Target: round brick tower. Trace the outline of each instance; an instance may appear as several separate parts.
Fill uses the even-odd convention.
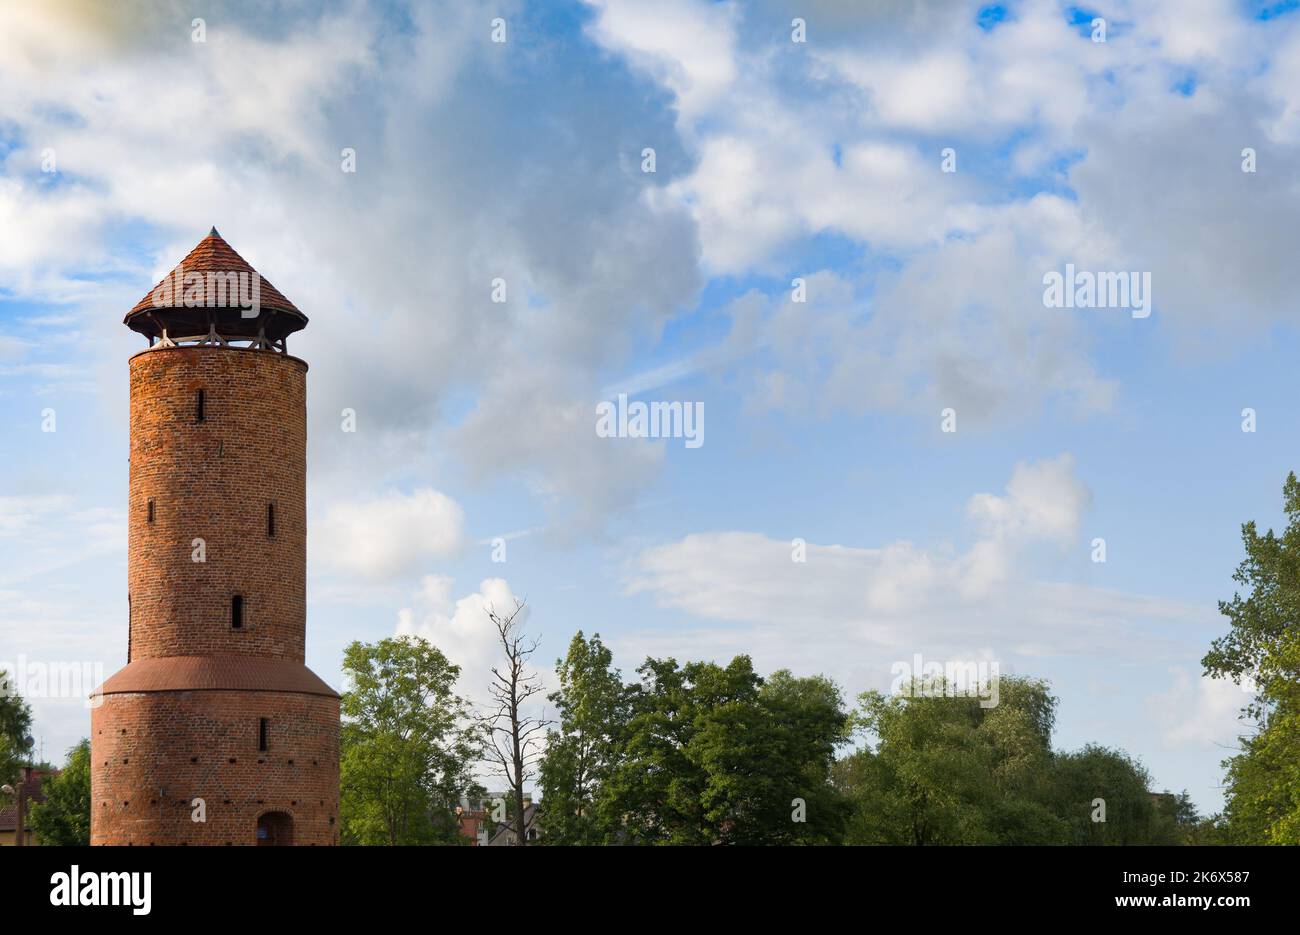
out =
[[[130,358],[130,467],[128,565],[129,627],[127,665],[96,691],[92,713],[92,845],[326,845],[338,843],[339,699],[335,692],[304,665],[306,532],[305,499],[306,441],[305,362],[287,354],[287,336],[306,326],[306,317],[212,230],[167,278],[129,312],[124,323],[149,339],[149,348]]]

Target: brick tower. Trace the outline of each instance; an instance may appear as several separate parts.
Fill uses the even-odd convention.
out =
[[[130,358],[130,464],[128,566],[129,633],[126,666],[100,686],[92,713],[92,844],[123,845],[326,845],[338,843],[339,769],[339,698],[305,663],[306,461],[305,362],[287,354],[287,336],[306,326],[306,317],[212,230],[169,276],[127,314],[125,324],[148,338],[149,347]]]

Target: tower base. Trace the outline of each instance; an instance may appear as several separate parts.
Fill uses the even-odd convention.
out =
[[[109,679],[93,699],[91,845],[332,845],[338,843],[339,697],[302,664],[271,658],[217,656],[143,659],[131,664]]]

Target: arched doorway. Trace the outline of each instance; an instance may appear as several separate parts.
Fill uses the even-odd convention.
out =
[[[293,821],[292,816],[284,812],[273,811],[262,814],[257,820],[256,833],[256,845],[261,846],[292,846],[292,835]]]

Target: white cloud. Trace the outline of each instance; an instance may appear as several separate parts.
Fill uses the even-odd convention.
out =
[[[1054,4],[1021,5],[1014,16],[988,35],[973,28],[973,10],[967,20],[950,6],[929,11],[926,15],[883,31],[888,47],[851,42],[833,42],[810,51],[821,64],[865,94],[870,112],[878,126],[943,136],[988,138],[1011,127],[1036,122],[1062,132],[1087,110],[1088,80],[1116,64],[1114,55],[1099,54],[1090,41],[1069,28]]]
[[[513,388],[520,379],[549,391],[531,410],[554,405],[564,414],[592,407],[604,373],[692,297],[699,283],[693,222],[683,206],[657,197],[625,163],[651,137],[665,155],[673,149],[671,119],[621,77],[578,96],[545,92],[537,72],[607,66],[599,62],[501,54],[483,24],[514,4],[412,5],[406,30],[390,30],[383,11],[355,4],[308,12],[287,28],[253,3],[209,23],[207,43],[188,41],[190,13],[162,0],[123,27],[70,0],[59,0],[34,11],[1,10],[0,111],[12,122],[0,180],[0,272],[16,297],[67,300],[99,348],[127,346],[120,315],[214,223],[248,260],[307,312],[312,324],[290,347],[309,361],[314,480],[382,465],[378,482],[408,484],[428,459],[430,433],[445,426],[447,401],[472,401],[502,436],[524,438],[532,428]],[[537,445],[490,464],[493,473],[531,482],[549,506],[590,525],[627,500],[602,494],[621,485],[627,457],[556,457],[551,446]],[[493,455],[496,442],[472,429],[448,435],[445,451],[479,468]],[[169,240],[145,261],[120,247],[122,226],[166,231]],[[347,406],[358,413],[358,436],[340,439],[337,413]],[[507,304],[489,302],[489,282],[500,275],[510,284]],[[340,172],[340,149],[357,149],[357,173]],[[59,175],[39,171],[45,147],[57,152]],[[86,275],[113,279],[106,288],[87,289]]]
[[[1288,222],[1300,209],[1299,29],[1284,19],[1262,25],[1220,0],[1144,0],[1105,8],[1111,31],[1107,43],[1090,42],[1055,3],[1020,4],[990,33],[974,27],[976,5],[947,3],[815,4],[811,7],[775,1],[724,7],[728,28],[714,30],[710,68],[699,68],[693,48],[653,38],[662,33],[687,35],[711,5],[682,1],[662,10],[662,21],[642,43],[632,29],[594,28],[592,35],[682,100],[676,124],[696,163],[666,190],[689,208],[700,232],[704,268],[722,274],[807,275],[787,266],[810,235],[841,235],[889,262],[844,280],[857,299],[813,317],[786,310],[807,324],[790,353],[751,363],[750,396],[760,407],[924,411],[951,404],[979,421],[996,415],[1022,418],[1056,397],[1083,415],[1107,411],[1120,390],[1092,361],[1091,342],[1110,324],[1101,313],[1053,314],[1041,303],[1041,276],[1069,261],[1082,268],[1152,271],[1158,321],[1181,341],[1217,325],[1205,344],[1216,349],[1262,323],[1292,320],[1296,278]],[[795,14],[809,19],[809,43],[789,44],[783,25]],[[690,99],[682,75],[713,75],[710,93]],[[1240,173],[1240,149],[1259,149],[1260,173]],[[939,172],[941,146],[957,149],[957,174]],[[1185,98],[1174,87],[1191,78],[1196,91]],[[816,346],[819,373],[804,362]],[[1006,165],[997,150],[1011,146]]]
[[[623,53],[673,91],[680,109],[688,116],[699,115],[709,107],[722,105],[736,75],[734,23],[738,10],[735,2],[701,4],[690,0],[665,0],[652,4],[639,3],[634,0],[590,0],[597,13],[588,30],[599,43]]]
[[[593,389],[584,401],[571,398],[579,393],[564,373],[521,357],[488,385],[477,407],[450,436],[474,474],[484,478],[520,473],[568,532],[597,530],[611,517],[635,501],[637,493],[651,481],[663,458],[662,443],[600,438],[596,433],[596,405],[601,398]]]
[[[829,659],[837,672],[921,652],[955,659],[993,650],[1002,658],[1053,655],[1104,656],[1118,652],[1168,657],[1178,646],[1161,632],[1173,621],[1212,621],[1213,611],[1182,603],[1078,584],[1043,581],[1028,577],[1020,559],[1037,542],[1074,546],[1081,514],[1089,502],[1088,490],[1073,473],[1073,459],[1066,455],[1053,460],[1017,465],[1004,497],[984,493],[971,498],[968,512],[979,520],[985,535],[964,551],[945,545],[928,548],[903,540],[872,548],[807,543],[806,562],[792,561],[792,543],[748,532],[699,533],[639,553],[627,582],[629,592],[651,594],[659,604],[729,627],[702,627],[692,638],[738,651],[750,645],[772,647],[825,668]]]
[[[918,257],[897,274],[882,273],[870,298],[859,295],[860,285],[830,270],[807,274],[807,303],[795,304],[783,292],[769,298],[752,291],[725,309],[731,321],[731,355],[753,406],[827,415],[898,411],[923,416],[937,428],[940,409],[955,408],[960,430],[1036,413],[1045,399],[1057,396],[1079,415],[1103,412],[1112,407],[1118,387],[1097,372],[1088,358],[1088,318],[1043,308],[1041,277],[1055,262],[1044,255],[1026,253],[1020,233],[1051,225],[1055,237],[1079,243],[1078,256],[1096,255],[1085,234],[1075,238],[1075,211],[1054,198],[1046,197],[1004,211],[1015,216],[1012,232],[995,225],[964,240]]]
[[[431,560],[445,559],[457,553],[464,545],[464,514],[457,502],[437,491],[423,487],[408,494],[396,491],[334,502],[320,518],[310,524],[310,553],[314,561],[374,580],[389,580],[411,572]]]
[[[1201,675],[1192,675],[1184,668],[1170,668],[1172,683],[1167,691],[1150,695],[1146,700],[1147,709],[1161,729],[1163,742],[1168,748],[1216,748],[1225,752],[1236,748],[1237,737],[1250,733],[1249,723],[1240,719],[1240,711],[1253,697],[1229,679],[1214,679]]]
[[[1013,542],[1046,539],[1065,546],[1077,538],[1081,518],[1092,497],[1086,485],[1075,475],[1075,459],[1067,453],[1050,460],[1017,463],[1006,488],[1006,497],[986,493],[973,496],[968,505],[968,514],[984,525],[987,534],[996,540]]]
[[[989,34],[948,3],[816,4],[814,13],[784,4],[595,2],[589,36],[672,94],[674,112],[619,73],[576,96],[519,97],[539,58],[497,56],[481,23],[501,11],[484,3],[411,8],[411,28],[396,38],[372,8],[336,7],[277,32],[254,4],[210,27],[208,44],[188,43],[182,7],[161,2],[119,21],[79,2],[0,10],[0,108],[17,129],[0,184],[0,272],[18,295],[73,301],[92,338],[126,339],[114,313],[137,296],[120,282],[150,283],[212,223],[313,318],[295,348],[311,361],[314,470],[355,469],[359,456],[331,428],[341,407],[355,408],[390,474],[418,468],[451,400],[475,406],[448,449],[475,471],[526,479],[548,507],[589,528],[629,501],[659,469],[656,452],[576,451],[579,419],[601,384],[697,294],[702,272],[786,274],[794,249],[816,234],[847,237],[870,258],[864,271],[838,271],[843,293],[807,320],[777,302],[755,315],[756,344],[733,338],[724,357],[752,378],[741,385],[759,408],[926,412],[952,404],[967,426],[995,416],[1022,417],[1056,396],[1084,414],[1108,410],[1119,389],[1091,360],[1097,316],[1044,310],[1040,276],[1065,261],[1154,270],[1158,313],[1196,324],[1236,308],[1247,321],[1287,317],[1293,282],[1287,223],[1296,211],[1295,30],[1250,28],[1219,4],[1188,18],[1174,2],[1121,7],[1125,29],[1102,47],[1077,34],[1053,4],[1024,5]],[[131,223],[168,231],[170,242],[145,262],[110,246]],[[1243,178],[1231,153],[1258,138],[1278,148],[1260,156],[1270,171]],[[559,445],[525,443],[503,458],[499,438],[524,439],[543,408]],[[634,165],[644,144],[660,151],[660,176],[648,180]],[[811,42],[796,48],[784,32],[791,15],[808,16]],[[1010,133],[1023,140],[1007,168],[986,151]],[[53,186],[37,169],[43,147],[56,149],[62,174]],[[1193,67],[1202,81],[1192,99],[1171,94],[1169,85]],[[487,302],[487,282],[506,278],[513,298],[504,307]],[[1031,193],[1041,171],[1080,194]],[[958,173],[939,172],[942,143],[958,147]],[[338,171],[342,146],[358,148],[358,173]],[[1240,63],[1259,59],[1272,67],[1242,78]],[[86,274],[116,276],[111,286],[88,288]],[[1203,146],[1211,128],[1229,150]],[[1187,264],[1197,254],[1223,258],[1216,264]],[[1051,169],[1067,153],[1080,162]]]
[[[516,596],[504,578],[488,578],[481,581],[476,592],[453,599],[453,579],[443,575],[428,575],[423,578],[409,605],[399,610],[395,634],[419,636],[435,646],[451,661],[461,668],[460,692],[480,706],[488,704],[487,688],[491,681],[491,668],[501,665],[502,651],[496,629],[487,616],[491,610],[505,617],[516,608]],[[526,632],[531,609],[526,604],[517,618]],[[545,680],[551,675],[544,667],[539,670]],[[547,684],[555,685],[552,677]]]

